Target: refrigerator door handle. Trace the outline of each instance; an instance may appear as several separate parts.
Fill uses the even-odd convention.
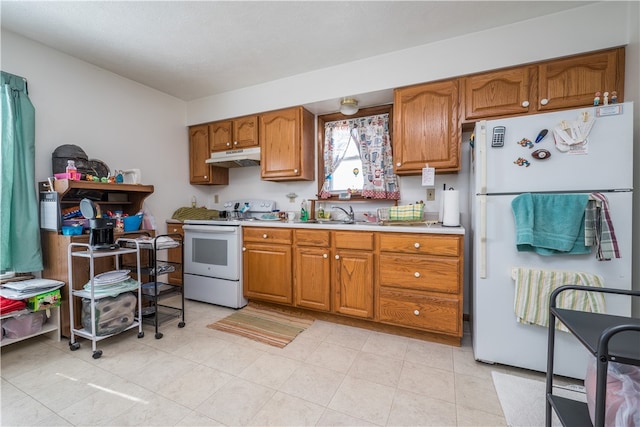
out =
[[[485,279],[487,276],[487,207],[487,195],[479,195],[480,211],[480,229],[479,256],[479,274],[480,278]]]
[[[479,160],[480,165],[479,194],[487,194],[487,134],[486,136],[487,121],[480,121],[479,126],[480,134],[477,139],[479,155],[480,159]]]

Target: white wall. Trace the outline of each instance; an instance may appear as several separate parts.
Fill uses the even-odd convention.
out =
[[[90,159],[100,159],[112,169],[141,168],[143,183],[155,185],[155,192],[147,200],[148,207],[158,220],[165,221],[179,205],[176,196],[191,191],[188,182],[188,135],[186,127],[186,106],[185,102],[129,80],[9,32],[3,31],[1,43],[2,51],[2,70],[26,78],[28,82],[29,96],[36,109],[36,181],[45,181],[52,173],[51,153],[62,144],[74,144],[82,147]]]

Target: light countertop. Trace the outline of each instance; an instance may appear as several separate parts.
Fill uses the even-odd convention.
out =
[[[436,234],[446,234],[465,235],[465,228],[461,226],[455,227],[446,227],[441,224],[397,225],[380,225],[376,223],[358,222],[354,224],[345,224],[337,221],[326,223],[304,222],[295,221],[291,222],[287,221],[274,221],[257,220],[253,221],[246,221],[242,223],[242,227],[266,227],[289,228],[320,229],[359,231],[394,232]]]

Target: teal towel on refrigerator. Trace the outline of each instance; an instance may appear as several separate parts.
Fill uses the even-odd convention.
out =
[[[542,194],[524,193],[514,198],[512,202],[512,210],[514,215],[516,227],[516,243],[518,251],[533,251],[541,255],[547,256],[561,254],[585,254],[590,253],[591,249],[585,245],[584,232],[585,211],[589,198],[589,194]]]

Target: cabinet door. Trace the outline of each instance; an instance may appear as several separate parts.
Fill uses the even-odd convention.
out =
[[[220,122],[214,122],[209,125],[209,129],[211,136],[211,151],[223,151],[228,150],[232,148],[232,131],[233,121],[222,121]]]
[[[364,318],[373,318],[373,253],[366,251],[337,250],[334,259],[334,271],[335,275],[334,288],[335,295],[334,306],[334,312]]]
[[[475,75],[462,78],[465,115],[465,119],[469,120],[508,115],[529,113],[535,106],[536,102],[531,102],[530,93],[530,67],[520,67]]]
[[[458,80],[451,80],[402,88],[394,90],[394,124],[393,141],[395,172],[400,175],[419,175],[427,163],[442,172],[451,172],[460,170],[460,159],[461,129],[458,123],[459,106],[458,97]]]
[[[538,85],[539,103],[537,107],[540,111],[570,108],[592,105],[596,92],[609,92],[616,91],[618,96],[618,102],[622,102],[623,98],[624,70],[624,48],[611,50],[552,61],[541,64],[538,69]]]
[[[292,260],[291,245],[266,245],[249,243],[244,245],[243,251],[244,295],[248,298],[292,305]]]
[[[167,249],[167,261],[174,263],[180,267],[179,270],[172,272],[167,275],[167,280],[169,284],[182,286],[183,282],[183,271],[182,267],[183,259],[183,247],[179,247],[175,248]],[[184,239],[183,225],[175,223],[167,223],[167,234],[178,234]]]
[[[303,307],[325,311],[330,311],[330,268],[331,262],[330,257],[330,251],[328,247],[297,247],[295,255],[295,261],[294,265],[295,271],[295,306]]]
[[[190,173],[190,184],[209,184],[228,185],[228,169],[217,167],[213,167],[204,162],[211,156],[211,150],[209,142],[209,125],[192,126],[189,130],[189,151]]]
[[[281,181],[286,180],[314,180],[314,174],[313,161],[314,157],[313,134],[313,115],[301,107],[296,107],[262,114],[259,119],[259,138],[261,150],[261,176],[263,180]]]
[[[233,144],[234,148],[241,148],[254,147],[259,145],[258,134],[258,116],[250,116],[233,120]]]

